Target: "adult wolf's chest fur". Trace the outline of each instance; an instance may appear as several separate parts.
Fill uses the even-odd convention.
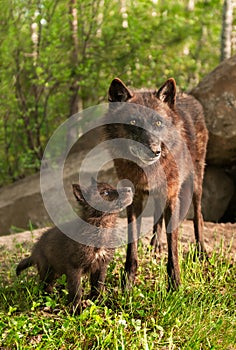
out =
[[[170,155],[166,157],[161,159],[155,163],[151,165],[141,168],[136,164],[132,162],[125,159],[115,159],[114,162],[118,178],[123,179],[125,178],[131,181],[136,191],[147,192],[166,192],[169,187],[173,186],[173,182],[178,181],[179,175],[179,170],[176,163]]]

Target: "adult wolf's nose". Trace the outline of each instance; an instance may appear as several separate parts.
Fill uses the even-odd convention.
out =
[[[161,153],[161,146],[160,144],[152,143],[150,146],[150,148],[153,154],[153,157],[159,157]]]

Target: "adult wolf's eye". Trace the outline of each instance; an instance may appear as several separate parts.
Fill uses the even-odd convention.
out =
[[[159,119],[155,124],[157,125],[155,126],[161,127],[162,125],[162,123]]]
[[[135,121],[134,119],[130,121],[131,126],[132,125],[136,125],[136,119]]]

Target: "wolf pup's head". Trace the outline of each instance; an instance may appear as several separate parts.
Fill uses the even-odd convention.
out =
[[[119,158],[127,158],[134,161],[142,166],[153,164],[160,160],[175,141],[173,137],[173,131],[175,120],[176,86],[175,81],[172,77],[164,83],[159,90],[151,91],[145,91],[141,90],[133,91],[129,90],[120,79],[116,78],[112,82],[109,89],[109,110],[107,118],[106,133],[110,140],[125,139],[130,141],[123,143],[121,141],[119,146],[114,148],[113,152],[115,157]],[[172,129],[172,138],[169,136]]]
[[[133,193],[131,187],[124,187],[117,189],[110,185],[106,183],[97,182],[96,180],[92,178],[91,184],[88,188],[83,188],[78,184],[73,184],[73,192],[75,197],[79,203],[81,205],[84,217],[103,217],[109,215],[113,213],[117,213],[125,208],[132,203],[133,197]]]

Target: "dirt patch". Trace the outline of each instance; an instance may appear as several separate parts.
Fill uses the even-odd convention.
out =
[[[206,247],[208,252],[210,252],[214,250],[219,251],[223,250],[226,254],[230,256],[236,262],[236,224],[227,223],[225,224],[217,224],[208,222],[204,222],[204,238]],[[26,242],[33,243],[39,238],[41,234],[47,230],[47,228],[43,228],[32,231],[27,231],[20,233],[0,237],[0,246],[4,246],[6,249],[10,249],[14,248],[17,244]],[[194,243],[194,234],[193,225],[192,221],[187,220],[182,223],[180,228],[179,239],[183,246],[183,250],[187,250],[189,243]],[[152,233],[151,229],[152,225],[152,217],[144,217],[142,223],[142,232],[146,233],[142,236],[142,240],[144,244],[148,244],[150,240]],[[117,225],[121,231],[125,232],[126,228],[126,219],[120,218]],[[164,252],[166,249],[166,238],[164,233],[163,236]]]

